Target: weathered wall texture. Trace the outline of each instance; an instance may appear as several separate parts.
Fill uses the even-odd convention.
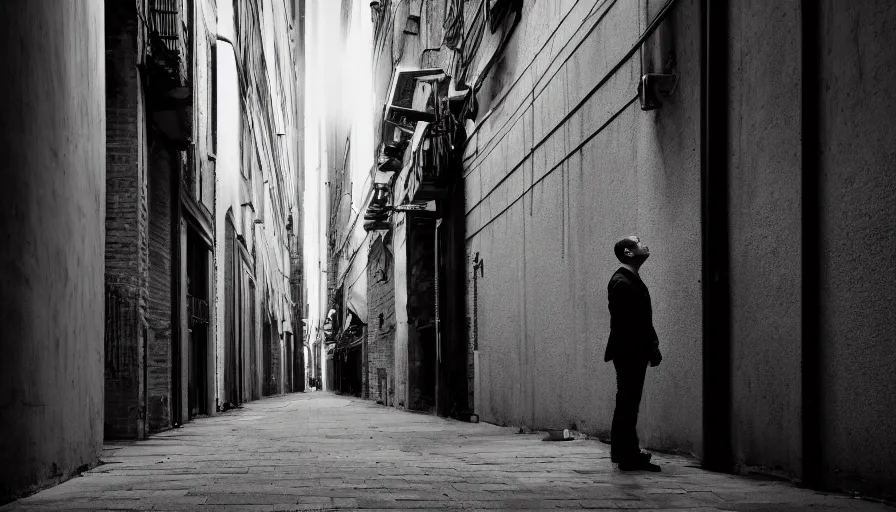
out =
[[[477,411],[485,421],[541,427],[575,426],[585,432],[608,432],[614,403],[615,375],[611,364],[602,362],[609,325],[605,284],[618,265],[611,248],[619,238],[637,233],[654,253],[643,269],[643,277],[652,292],[656,326],[665,358],[661,366],[648,372],[640,426],[645,445],[701,451],[701,323],[699,169],[699,13],[696,1],[683,1],[669,19],[680,79],[674,94],[658,111],[641,112],[635,96],[641,63],[637,53],[595,88],[632,46],[646,23],[641,2],[525,2],[522,20],[505,54],[483,85],[480,113],[492,110],[468,145],[466,175],[468,252],[484,259],[484,277],[477,278],[477,327],[480,381]]]
[[[828,478],[840,486],[861,490],[871,487],[892,494],[896,484],[896,427],[892,419],[896,404],[896,380],[894,376],[896,317],[896,232],[892,209],[896,201],[896,176],[892,170],[896,151],[896,93],[891,85],[896,77],[896,31],[896,4],[881,0],[854,3],[829,0],[822,3],[821,26],[823,37],[820,90],[822,135],[821,186],[822,190],[821,337],[824,454]]]
[[[108,282],[135,288],[144,286],[146,258],[146,207],[145,134],[146,123],[143,106],[143,88],[139,77],[138,60],[139,21],[134,3],[106,4],[106,108],[107,120],[106,143],[107,192],[106,215],[106,273]]]
[[[0,3],[0,66],[13,80],[0,80],[0,122],[3,186],[0,190],[2,242],[0,252],[0,321],[3,325],[0,387],[3,391],[0,422],[0,500],[35,486],[69,478],[77,469],[94,463],[101,448],[103,429],[103,320],[105,164],[105,81],[102,2],[62,2],[19,0]]]
[[[732,413],[734,458],[736,463],[793,469],[801,465],[801,259],[798,255],[802,240],[801,163],[801,51],[801,24],[799,3],[732,2],[730,6],[729,86],[729,191],[732,375]]]
[[[143,326],[147,295],[148,243],[147,175],[146,170],[146,125],[143,85],[139,77],[138,56],[144,54],[136,2],[105,3],[106,65],[106,110],[107,120],[106,143],[106,216],[105,268],[108,299],[106,309],[107,323],[105,337],[107,360],[106,369],[104,434],[106,438],[140,438],[145,434],[143,382],[144,349]]]
[[[396,325],[395,304],[395,286],[393,272],[394,265],[391,249],[379,236],[372,244],[369,252],[367,285],[368,289],[368,316],[367,323],[368,345],[368,363],[367,367],[370,399],[382,401],[385,405],[394,405],[394,337]]]

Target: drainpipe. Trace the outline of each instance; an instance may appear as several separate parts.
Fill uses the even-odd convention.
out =
[[[703,463],[709,470],[730,471],[732,462],[731,421],[731,350],[728,211],[728,76],[728,0],[701,0],[701,9],[701,203],[702,257],[703,379]]]
[[[823,418],[821,402],[821,381],[820,272],[821,237],[820,228],[820,172],[820,150],[821,146],[820,111],[821,106],[819,94],[821,85],[820,64],[821,49],[819,3],[811,0],[803,0],[801,4],[802,30],[802,89],[801,93],[802,153],[802,227],[802,320],[801,324],[802,378],[801,382],[802,406],[802,471],[803,482],[810,487],[818,488],[822,486],[824,458],[821,427]]]

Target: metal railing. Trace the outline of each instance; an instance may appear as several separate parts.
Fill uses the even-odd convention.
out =
[[[180,0],[150,0],[150,19],[151,29],[156,32],[159,38],[162,39],[167,49],[173,54],[180,55],[183,47],[182,32],[179,22],[180,18],[179,14]]]
[[[209,322],[209,309],[208,302],[200,298],[189,295],[187,295],[187,310],[190,328],[200,325],[207,325]]]
[[[104,328],[105,366],[106,374],[110,377],[118,377],[124,369],[134,364],[133,358],[137,356],[135,350],[125,350],[124,345],[130,340],[136,340],[139,326],[137,291],[126,289],[120,285],[108,284],[105,287],[105,323]]]

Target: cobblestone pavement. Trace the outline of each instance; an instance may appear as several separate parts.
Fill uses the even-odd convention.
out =
[[[81,476],[9,505],[0,510],[215,510],[264,511],[358,509],[613,509],[779,511],[806,510],[895,510],[886,506],[841,496],[806,491],[784,482],[755,480],[703,471],[687,458],[654,455],[663,468],[663,473],[622,473],[612,467],[607,446],[597,441],[542,442],[543,434],[518,434],[511,428],[466,423],[396,410],[368,402],[319,392],[288,395],[254,402],[220,416],[198,420],[140,442],[107,444],[102,459],[105,463]]]

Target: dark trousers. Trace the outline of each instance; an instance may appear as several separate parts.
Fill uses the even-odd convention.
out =
[[[648,361],[616,358],[613,362],[616,370],[617,380],[617,386],[616,405],[612,422],[611,437],[611,457],[614,462],[623,462],[640,452],[639,443],[636,430],[637,420]]]

